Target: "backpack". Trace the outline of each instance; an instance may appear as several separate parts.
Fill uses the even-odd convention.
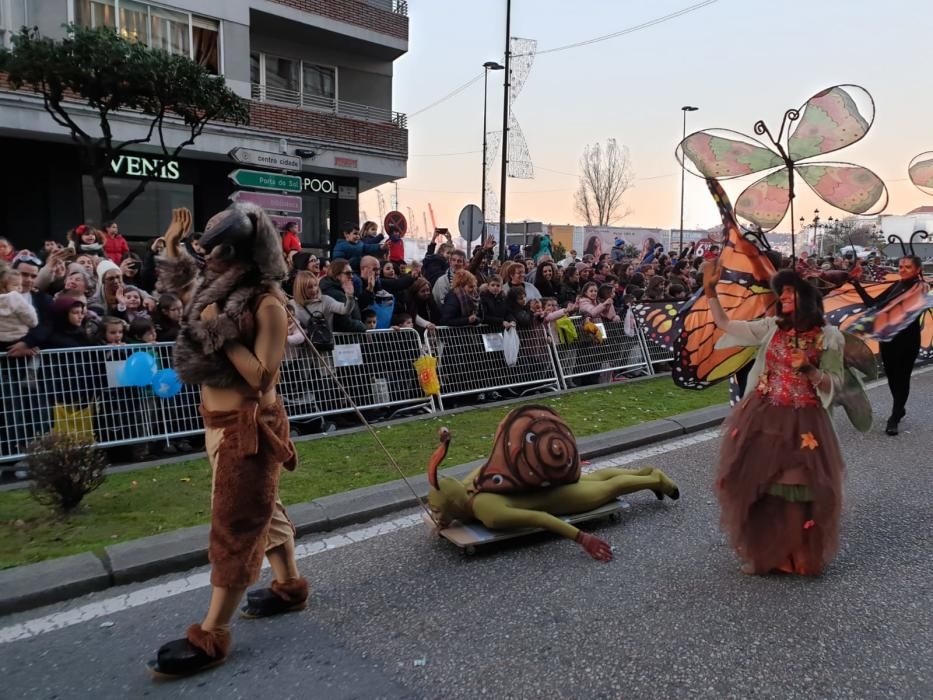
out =
[[[333,333],[323,313],[317,311],[310,314],[307,324],[307,332],[308,338],[315,349],[321,352],[331,352],[334,348],[334,340]]]

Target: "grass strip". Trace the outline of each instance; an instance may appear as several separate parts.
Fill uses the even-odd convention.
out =
[[[0,569],[98,549],[119,542],[209,522],[211,469],[205,458],[108,476],[104,484],[85,499],[77,512],[63,519],[34,501],[26,489],[0,493]],[[550,397],[537,397],[522,403],[547,404],[562,415],[579,438],[726,402],[728,388],[723,384],[701,392],[678,390],[667,377],[651,380],[620,384]],[[298,443],[299,468],[282,476],[279,493],[286,505],[393,480],[399,476],[367,432],[332,436]],[[382,441],[407,475],[422,473],[437,442],[437,429],[444,424],[452,430],[452,444],[445,467],[487,457],[497,424],[514,405],[473,410],[376,429]]]

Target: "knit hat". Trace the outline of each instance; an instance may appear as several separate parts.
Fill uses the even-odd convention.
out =
[[[114,263],[109,259],[105,259],[98,263],[96,270],[96,272],[99,284],[102,288],[105,274],[111,270],[115,270],[122,275],[119,266]]]
[[[54,316],[61,317],[65,317],[70,310],[76,306],[87,306],[83,298],[73,296],[63,293],[56,296],[51,305],[51,312]]]

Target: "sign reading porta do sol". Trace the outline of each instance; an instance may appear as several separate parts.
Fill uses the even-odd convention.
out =
[[[243,169],[238,169],[228,174],[228,177],[240,186],[255,189],[274,190],[286,192],[302,192],[302,177]]]

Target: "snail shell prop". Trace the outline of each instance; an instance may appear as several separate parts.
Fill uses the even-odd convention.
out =
[[[557,413],[545,406],[529,405],[512,410],[498,425],[491,455],[473,481],[476,492],[513,493],[566,484],[576,483],[580,479],[581,465],[575,438],[569,427]]]

